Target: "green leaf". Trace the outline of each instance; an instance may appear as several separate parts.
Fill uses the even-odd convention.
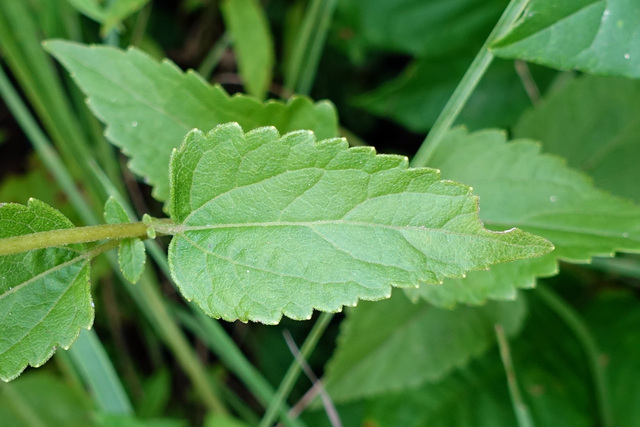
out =
[[[147,4],[150,0],[115,0],[110,2],[105,11],[103,24],[101,30],[102,35],[104,36],[121,23],[126,18],[139,10]]]
[[[496,229],[516,227],[549,239],[555,246],[554,252],[533,260],[518,261],[512,265],[493,266],[490,272],[479,272],[452,286],[446,280],[441,290],[424,288],[408,291],[414,297],[419,295],[429,300],[435,294],[434,304],[452,305],[457,302],[476,303],[490,296],[494,290],[533,286],[536,276],[548,276],[557,273],[557,261],[587,262],[594,256],[611,256],[615,251],[640,252],[640,208],[625,200],[615,197],[595,188],[586,176],[567,167],[561,158],[541,153],[539,144],[524,139],[508,143],[503,132],[493,130],[470,133],[460,127],[450,132],[432,158],[432,166],[441,169],[443,177],[471,184],[483,203],[479,216],[488,227]],[[468,291],[463,294],[456,293],[464,285]]]
[[[597,186],[617,195],[629,198],[640,204],[640,188],[637,184],[640,180],[640,169],[637,164],[640,156],[640,81],[622,78],[611,78],[591,76],[587,75],[573,80],[545,97],[541,103],[523,115],[514,130],[515,136],[535,139],[543,142],[544,150],[566,158],[569,165],[590,175]]]
[[[123,274],[126,279],[135,284],[140,278],[144,270],[144,266],[146,259],[145,246],[140,238],[127,238],[120,241],[118,252],[118,263]],[[110,197],[105,204],[105,221],[110,224],[127,223],[131,222],[123,206],[114,198]]]
[[[224,0],[221,5],[225,23],[232,37],[240,74],[243,80],[246,91],[260,99],[265,99],[271,80],[274,61],[274,48],[267,18],[263,9],[257,0]]]
[[[0,343],[0,379],[7,381],[17,377],[27,365],[38,366],[48,360],[57,346],[68,348],[78,336],[81,328],[91,328],[94,315],[90,292],[88,259],[83,254],[85,245],[75,244],[70,246],[37,250],[14,255],[0,256],[0,324],[3,328]],[[36,199],[31,199],[27,206],[15,204],[0,204],[0,238],[24,235],[41,231],[72,228],[73,224],[58,211]]]
[[[82,390],[71,386],[69,382],[54,376],[49,372],[39,370],[27,373],[9,384],[0,384],[0,419],[4,426],[19,427],[46,426],[92,426],[92,405],[88,394]]]
[[[461,306],[453,310],[436,308],[423,301],[413,304],[399,292],[388,300],[374,303],[363,303],[347,312],[347,318],[342,324],[337,349],[328,365],[324,382],[332,400],[338,402],[373,396],[415,387],[425,383],[438,381],[454,370],[468,364],[471,359],[483,353],[495,343],[494,323],[501,323],[509,335],[519,332],[526,314],[526,306],[521,298],[512,302],[491,302],[484,306],[475,308]]]
[[[571,69],[576,68],[590,73],[636,77],[640,77],[640,47],[637,34],[640,23],[640,8],[635,0],[585,0],[563,1],[532,0],[519,23],[504,37],[493,44],[491,52],[500,57],[521,59],[561,69]]]
[[[348,28],[353,37],[349,42],[374,48],[406,53],[422,57],[439,56],[467,46],[473,40],[484,40],[508,3],[506,0],[389,0],[383,1],[355,0],[342,0],[338,7],[338,22],[344,27]]]
[[[392,119],[414,132],[425,132],[432,126],[471,62],[477,50],[468,54],[416,61],[404,70],[401,75],[354,99],[354,104],[374,114]],[[531,104],[512,62],[497,60],[492,64],[456,121],[472,128],[481,128],[489,126],[508,126],[515,122],[522,111]],[[537,74],[538,80],[545,80],[546,75]]]
[[[132,171],[143,176],[154,186],[153,193],[158,200],[166,201],[169,196],[168,166],[171,150],[179,145],[188,131],[194,128],[210,129],[221,123],[235,121],[248,130],[267,125],[275,126],[282,133],[300,129],[311,129],[321,138],[328,138],[337,136],[337,120],[334,107],[328,102],[312,103],[309,99],[302,97],[291,98],[286,104],[278,101],[258,102],[254,98],[240,95],[230,97],[220,86],[210,86],[193,72],[182,73],[173,63],[166,61],[159,63],[135,48],[125,51],[103,46],[90,47],[63,41],[48,41],[45,46],[72,74],[80,87],[89,98],[89,106],[96,115],[107,124],[106,136],[132,158],[129,166]]]
[[[446,277],[462,277],[466,271],[485,268],[494,263],[544,254],[552,248],[547,241],[517,230],[496,233],[485,230],[478,220],[477,200],[466,186],[450,181],[442,181],[436,169],[407,169],[407,159],[399,156],[377,156],[371,147],[349,148],[345,140],[334,139],[317,142],[313,133],[306,131],[293,132],[281,137],[275,128],[260,128],[245,135],[237,123],[218,126],[206,135],[196,130],[189,133],[180,149],[172,156],[170,214],[175,224],[168,255],[173,277],[187,299],[194,299],[209,315],[229,320],[238,319],[277,323],[283,314],[294,319],[310,318],[313,308],[325,311],[339,311],[343,305],[355,305],[358,299],[376,300],[390,297],[391,286],[406,287],[439,283]]]

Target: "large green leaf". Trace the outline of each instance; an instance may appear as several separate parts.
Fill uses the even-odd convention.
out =
[[[522,59],[561,69],[578,69],[592,73],[636,77],[640,77],[640,48],[638,33],[640,26],[640,6],[636,0],[582,0],[564,1],[532,0],[519,23],[504,37],[493,44],[492,50],[497,56]]]
[[[638,164],[640,154],[640,81],[622,78],[610,78],[590,76],[585,76],[575,79],[550,94],[538,105],[523,115],[514,130],[515,136],[531,138],[542,141],[545,151],[560,155],[567,159],[568,164],[589,174],[594,180],[596,185],[613,193],[640,202],[640,168]]]
[[[235,120],[248,130],[267,125],[273,125],[281,132],[303,129],[314,130],[322,139],[337,136],[337,118],[333,107],[329,102],[312,103],[308,98],[294,97],[286,103],[275,101],[261,103],[253,98],[241,95],[229,97],[221,87],[209,85],[193,72],[182,73],[173,63],[166,61],[159,63],[135,48],[125,51],[103,46],[88,46],[62,41],[50,41],[44,45],[72,74],[81,88],[89,98],[89,106],[98,117],[107,124],[106,136],[131,157],[130,168],[147,179],[154,187],[154,196],[160,200],[167,201],[169,194],[168,166],[171,150],[179,145],[188,131],[194,128],[210,129],[219,124]]]
[[[587,262],[594,256],[611,256],[615,251],[640,252],[640,207],[595,188],[586,176],[567,167],[561,159],[554,156],[540,153],[540,146],[532,141],[520,140],[508,143],[503,132],[493,130],[470,133],[460,127],[450,132],[432,158],[431,165],[441,169],[443,177],[471,184],[482,200],[480,216],[484,223],[496,229],[518,227],[549,239],[556,247],[554,252],[533,260],[518,261],[512,265],[497,265],[488,272],[478,272],[451,286],[447,280],[439,290],[425,287],[409,291],[413,296],[420,295],[437,304],[451,305],[457,302],[477,303],[497,292],[504,292],[510,288],[532,286],[536,276],[549,276],[557,271],[557,260],[576,262]],[[464,285],[467,291],[458,293]]]
[[[223,0],[221,7],[226,24],[232,37],[240,74],[247,92],[263,100],[271,82],[272,70],[274,63],[274,47],[268,22],[263,9],[257,0]]]
[[[173,276],[186,298],[195,300],[209,315],[230,320],[238,319],[277,323],[283,314],[294,319],[310,318],[313,309],[336,311],[361,299],[375,300],[389,297],[392,286],[407,287],[439,283],[446,277],[462,277],[466,271],[485,268],[494,263],[540,255],[552,249],[549,243],[535,236],[516,230],[494,233],[484,229],[478,219],[477,200],[464,185],[442,180],[435,169],[407,169],[407,158],[396,156],[377,156],[371,147],[349,148],[345,140],[334,139],[317,142],[313,133],[306,131],[293,132],[281,137],[275,128],[262,128],[245,134],[236,123],[218,126],[207,135],[193,130],[172,158],[170,215],[175,224],[168,254]]]
[[[36,250],[21,254],[0,256],[0,323],[2,331],[0,338],[0,379],[7,381],[18,376],[27,365],[38,366],[44,363],[53,353],[57,345],[67,349],[78,336],[81,328],[89,328],[93,322],[93,310],[90,292],[88,259],[83,255],[84,245],[75,244],[63,247]],[[70,228],[74,226],[60,212],[37,200],[31,199],[27,206],[16,204],[0,204],[0,238],[13,237],[43,231]]]
[[[470,360],[486,351],[495,341],[494,323],[501,323],[509,335],[516,333],[522,325],[526,312],[526,306],[521,299],[511,302],[491,302],[484,306],[475,308],[461,306],[453,310],[436,308],[423,301],[413,304],[402,293],[397,293],[387,301],[372,303],[363,303],[347,312],[347,319],[343,322],[337,350],[329,363],[324,381],[333,401],[343,401],[373,396],[419,386],[425,383],[438,381],[457,368],[468,364]]]

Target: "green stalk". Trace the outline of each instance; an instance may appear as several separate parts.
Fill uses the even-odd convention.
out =
[[[533,421],[526,405],[522,397],[518,386],[515,372],[512,361],[508,342],[502,325],[496,324],[495,329],[497,339],[500,353],[506,375],[512,403],[518,424],[519,427],[533,427],[534,425]]]
[[[477,85],[493,60],[493,55],[489,52],[489,47],[492,42],[505,34],[522,13],[529,0],[511,0],[498,22],[483,45],[429,132],[427,136],[411,162],[411,167],[422,167],[427,166],[432,156],[455,121]]]
[[[4,238],[0,239],[0,256],[20,253],[43,248],[58,246],[63,246],[76,243],[80,243],[93,242],[103,240],[120,240],[125,238],[136,237],[147,238],[147,232],[148,226],[140,221],[136,223],[109,224],[54,230]]]
[[[231,45],[231,38],[225,32],[216,42],[201,63],[197,70],[198,74],[208,81],[211,77],[213,71],[220,61],[225,51]]]
[[[17,418],[21,420],[24,426],[33,427],[47,427],[47,423],[41,418],[33,408],[30,401],[28,401],[14,389],[11,385],[0,382],[0,398],[11,407]]]
[[[286,373],[279,387],[275,397],[271,402],[266,412],[261,421],[259,427],[268,427],[272,425],[275,419],[278,409],[284,404],[296,381],[301,371],[301,365],[296,358],[291,364]],[[305,341],[300,351],[299,357],[303,359],[308,359],[326,328],[332,319],[334,314],[324,312],[319,317]]]
[[[285,78],[284,87],[290,93],[308,94],[310,90],[317,71],[317,66],[321,56],[335,8],[338,0],[312,0],[305,13],[297,42],[294,47]]]
[[[596,393],[595,397],[600,419],[599,425],[606,427],[610,427],[614,426],[610,398],[604,369],[599,362],[600,354],[595,339],[591,334],[586,324],[577,313],[549,288],[542,286],[538,286],[536,293],[565,323],[575,335],[582,347],[588,362],[592,376]]]

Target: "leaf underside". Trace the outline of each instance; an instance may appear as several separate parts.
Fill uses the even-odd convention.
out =
[[[260,102],[251,97],[240,95],[229,96],[220,86],[211,86],[193,71],[184,73],[174,64],[167,60],[159,63],[133,47],[126,51],[104,46],[87,46],[59,40],[45,42],[45,49],[62,63],[88,97],[88,105],[97,117],[107,125],[106,137],[132,159],[129,166],[132,171],[144,177],[153,187],[153,195],[157,200],[166,201],[169,196],[168,166],[172,149],[177,147],[191,128],[210,129],[219,124],[234,121],[239,123],[248,130],[264,126],[274,126],[282,133],[300,129],[311,129],[322,138],[337,137],[337,118],[334,107],[328,102],[314,103],[305,97],[293,97],[286,103],[275,101]]]
[[[441,283],[445,277],[463,277],[466,271],[484,269],[495,263],[541,255],[553,248],[544,240],[519,230],[492,232],[484,229],[478,218],[477,198],[470,193],[470,188],[454,182],[441,180],[438,171],[426,168],[408,169],[406,157],[377,155],[371,147],[349,148],[345,140],[333,139],[317,142],[313,133],[306,131],[293,132],[281,137],[275,128],[263,128],[244,134],[240,126],[232,123],[219,126],[206,135],[199,131],[190,132],[179,150],[172,156],[170,214],[176,225],[169,250],[169,259],[173,276],[186,298],[195,300],[209,315],[225,319],[277,323],[283,314],[294,319],[309,319],[313,310],[338,311],[344,305],[355,305],[358,299],[376,300],[389,297],[392,286],[405,287]]]
[[[91,328],[94,314],[92,307],[89,280],[89,262],[83,257],[84,245],[75,244],[67,246],[32,251],[15,255],[0,256],[0,323],[3,327],[0,337],[0,379],[7,381],[17,377],[27,365],[40,366],[51,356],[57,346],[68,348],[78,336],[81,328]],[[60,212],[37,200],[31,199],[27,205],[11,204],[0,205],[0,239],[43,231],[70,228],[74,226]]]

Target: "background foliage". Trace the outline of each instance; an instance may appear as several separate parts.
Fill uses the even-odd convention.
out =
[[[640,8],[633,0],[585,0],[570,2],[533,0],[513,28],[489,47],[497,56],[427,165],[440,169],[442,177],[469,185],[480,198],[480,218],[488,229],[500,231],[516,227],[549,239],[557,249],[542,257],[497,265],[486,271],[436,275],[443,285],[393,291],[387,301],[362,303],[334,316],[322,314],[305,323],[285,319],[277,326],[214,321],[177,293],[164,251],[169,239],[144,244],[134,239],[89,263],[80,255],[84,246],[30,253],[42,293],[61,295],[53,306],[40,306],[18,321],[11,314],[25,278],[15,273],[0,280],[0,376],[9,380],[25,363],[43,364],[57,345],[70,346],[78,329],[88,327],[68,350],[57,349],[51,362],[0,386],[0,419],[11,425],[255,425],[277,415],[285,425],[338,425],[332,414],[339,414],[342,424],[387,426],[640,425],[638,374],[640,311],[638,307],[640,232],[638,101]],[[205,131],[233,120],[247,132],[267,124],[283,133],[301,129],[313,130],[319,140],[346,135],[351,145],[373,145],[379,153],[413,155],[507,5],[506,0],[296,0],[186,0],[175,2],[140,0],[0,1],[0,96],[0,201],[24,204],[0,206],[0,225],[42,230],[100,223],[140,218],[145,212],[160,217],[170,212],[170,153],[193,127]],[[302,344],[301,352],[314,375],[298,380],[292,341]],[[47,351],[26,355],[32,330],[42,329],[38,336],[61,336],[39,344]],[[21,271],[22,257],[2,256],[0,271]],[[497,336],[508,339],[510,362],[500,355]],[[322,378],[328,394],[324,398],[315,376]],[[279,316],[270,312],[259,319],[272,322]],[[26,347],[4,348],[16,340]],[[291,406],[296,416],[284,416]]]

